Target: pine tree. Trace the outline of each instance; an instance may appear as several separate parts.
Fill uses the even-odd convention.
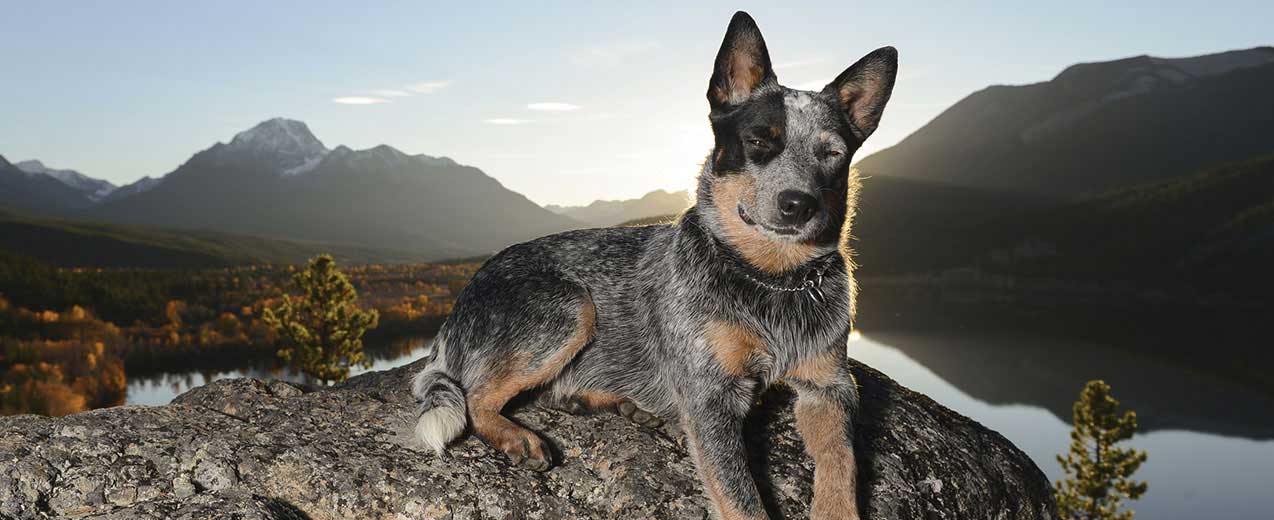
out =
[[[1065,519],[1092,520],[1133,520],[1133,510],[1121,511],[1124,501],[1138,499],[1147,489],[1147,483],[1129,480],[1131,476],[1147,459],[1146,452],[1128,448],[1120,448],[1115,445],[1131,438],[1137,428],[1136,413],[1130,410],[1118,416],[1119,402],[1112,397],[1109,385],[1099,379],[1087,383],[1073,409],[1074,423],[1069,454],[1056,457],[1066,474],[1065,479],[1057,481],[1055,494],[1060,516]]]
[[[363,310],[358,307],[356,290],[343,273],[338,270],[332,257],[325,254],[309,260],[308,269],[293,274],[293,283],[304,295],[297,297],[284,295],[278,308],[264,310],[262,319],[276,331],[283,346],[277,354],[307,375],[323,382],[342,381],[348,377],[350,366],[360,364],[366,368],[372,363],[364,357],[361,337],[366,331],[378,325],[378,313],[374,310]]]

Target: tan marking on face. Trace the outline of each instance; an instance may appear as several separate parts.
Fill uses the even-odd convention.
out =
[[[838,375],[842,373],[842,360],[834,354],[828,353],[823,353],[805,359],[795,365],[786,373],[784,377],[798,380],[818,386],[828,386],[835,383]]]
[[[592,338],[595,331],[596,311],[592,302],[585,302],[580,309],[576,328],[562,346],[538,366],[530,366],[529,354],[520,353],[498,367],[494,367],[488,379],[475,387],[468,397],[468,403],[475,432],[490,444],[508,453],[520,450],[524,443],[529,444],[533,457],[546,458],[548,454],[544,453],[538,436],[502,416],[501,412],[507,402],[525,390],[539,386],[557,377],[561,371]]]
[[[704,331],[707,343],[714,356],[727,374],[737,377],[748,375],[750,365],[756,357],[766,353],[766,347],[756,334],[739,325],[721,321],[712,321],[707,324]]]
[[[781,273],[799,266],[814,257],[819,250],[816,246],[805,243],[795,243],[773,239],[765,235],[755,227],[744,223],[738,213],[738,205],[741,200],[752,201],[755,196],[754,187],[750,178],[743,175],[729,175],[715,180],[711,188],[715,207],[723,228],[724,238],[738,251],[745,261],[760,270],[771,273]]]
[[[795,411],[797,428],[803,438],[807,452],[815,462],[814,495],[810,519],[815,520],[858,519],[856,495],[857,467],[851,439],[846,438],[845,431],[846,411],[840,404],[819,394],[813,392],[800,394]]]
[[[686,432],[690,453],[705,489],[716,509],[720,520],[766,520],[768,515],[763,508],[756,514],[748,514],[740,510],[734,502],[726,493],[714,468],[708,466],[701,455],[701,448],[697,437],[691,429],[687,428]],[[682,422],[688,424],[688,418]]]

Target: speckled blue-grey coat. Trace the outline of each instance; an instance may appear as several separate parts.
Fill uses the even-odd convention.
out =
[[[866,55],[818,93],[779,86],[763,39],[753,19],[742,11],[733,17],[715,63],[708,94],[715,144],[699,177],[696,204],[670,225],[574,230],[510,247],[488,260],[461,294],[435,342],[434,360],[415,377],[413,391],[421,402],[417,434],[439,452],[471,423],[474,433],[518,463],[540,471],[551,467],[551,453],[542,437],[501,415],[506,402],[523,392],[539,388],[582,407],[612,409],[646,425],[676,418],[683,428],[706,490],[723,520],[767,517],[749,468],[742,437],[743,423],[757,392],[780,379],[798,389],[797,423],[816,466],[813,519],[857,518],[853,418],[859,395],[846,363],[846,341],[852,327],[855,288],[846,245],[857,185],[849,164],[854,153],[877,126],[896,77],[897,53],[889,46]]]

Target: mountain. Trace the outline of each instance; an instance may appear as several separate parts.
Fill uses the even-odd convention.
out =
[[[92,219],[121,224],[154,225],[187,230],[210,230],[238,234],[409,252],[431,260],[489,253],[514,243],[579,226],[577,222],[544,209],[473,167],[461,165],[449,159],[407,154],[386,145],[358,151],[342,146],[328,150],[300,120],[271,119],[198,153],[162,179],[126,197],[110,198],[87,213]]]
[[[83,193],[91,202],[97,202],[109,195],[116,189],[115,185],[107,181],[89,177],[75,170],[63,169],[53,169],[46,166],[39,160],[28,160],[13,164],[19,169],[32,175],[46,175],[60,181],[64,184]]]
[[[1016,274],[1054,276],[1061,272],[1080,279],[1171,280],[1176,285],[1195,288],[1205,295],[1217,292],[1246,293],[1266,300],[1274,282],[1269,266],[1274,265],[1274,154],[1262,157],[1214,167],[1174,180],[1126,188],[1005,221],[999,248],[982,258],[986,266]],[[1030,247],[1047,254],[1019,254]]]
[[[591,225],[604,227],[644,218],[680,213],[691,205],[690,197],[686,191],[670,192],[662,190],[655,190],[638,199],[618,200],[598,200],[586,206],[564,206],[550,205],[545,207],[551,211]]]
[[[997,190],[1064,198],[1177,177],[1224,162],[1242,160],[1274,151],[1274,52],[1271,46],[1186,58],[1168,59],[1146,56],[1070,66],[1050,81],[1024,86],[992,86],[966,97],[895,146],[864,158],[857,166],[867,174],[912,178]]]
[[[852,230],[852,245],[861,276],[932,272],[967,264],[977,255],[996,246],[995,239],[1003,236],[988,233],[987,229],[998,229],[1022,215],[1054,206],[1052,198],[923,180],[886,176],[868,176],[862,179]]]
[[[127,185],[117,187],[99,202],[119,200],[148,190],[159,184],[162,178],[153,178],[149,176],[144,177]]]
[[[0,156],[0,208],[10,209],[33,215],[60,216],[86,209],[92,206],[94,202],[83,189],[70,186],[56,177],[39,173],[30,173],[21,169]]]
[[[255,263],[300,263],[320,253],[330,253],[343,263],[376,263],[383,262],[406,263],[419,261],[420,256],[404,252],[316,243],[306,243],[203,231],[183,231],[26,217],[0,212],[0,257],[7,252],[16,253],[53,265],[65,267],[140,267],[185,268],[215,267]]]

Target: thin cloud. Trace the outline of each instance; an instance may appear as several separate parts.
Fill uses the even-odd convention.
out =
[[[536,111],[559,112],[575,111],[581,108],[580,106],[568,103],[558,102],[539,102],[537,103],[531,103],[526,106],[527,109]]]
[[[406,88],[411,91],[418,94],[429,94],[445,88],[450,85],[451,81],[447,80],[435,80],[416,83],[408,86]]]
[[[513,118],[491,118],[489,119],[484,119],[483,122],[488,124],[506,126],[522,125],[530,122],[530,120]]]
[[[452,82],[448,80],[436,80],[421,82],[395,89],[373,89],[364,91],[371,95],[347,96],[333,98],[332,101],[339,104],[360,105],[366,105],[386,103],[390,103],[392,98],[404,98],[419,94],[430,94],[446,87]]]
[[[333,98],[332,101],[339,104],[356,105],[368,105],[386,103],[391,102],[387,99],[379,97],[363,96],[348,96],[346,97],[341,97]]]
[[[596,45],[577,50],[572,54],[571,59],[576,65],[587,66],[612,66],[620,64],[636,56],[647,53],[661,47],[659,42],[652,40],[626,40]]]

